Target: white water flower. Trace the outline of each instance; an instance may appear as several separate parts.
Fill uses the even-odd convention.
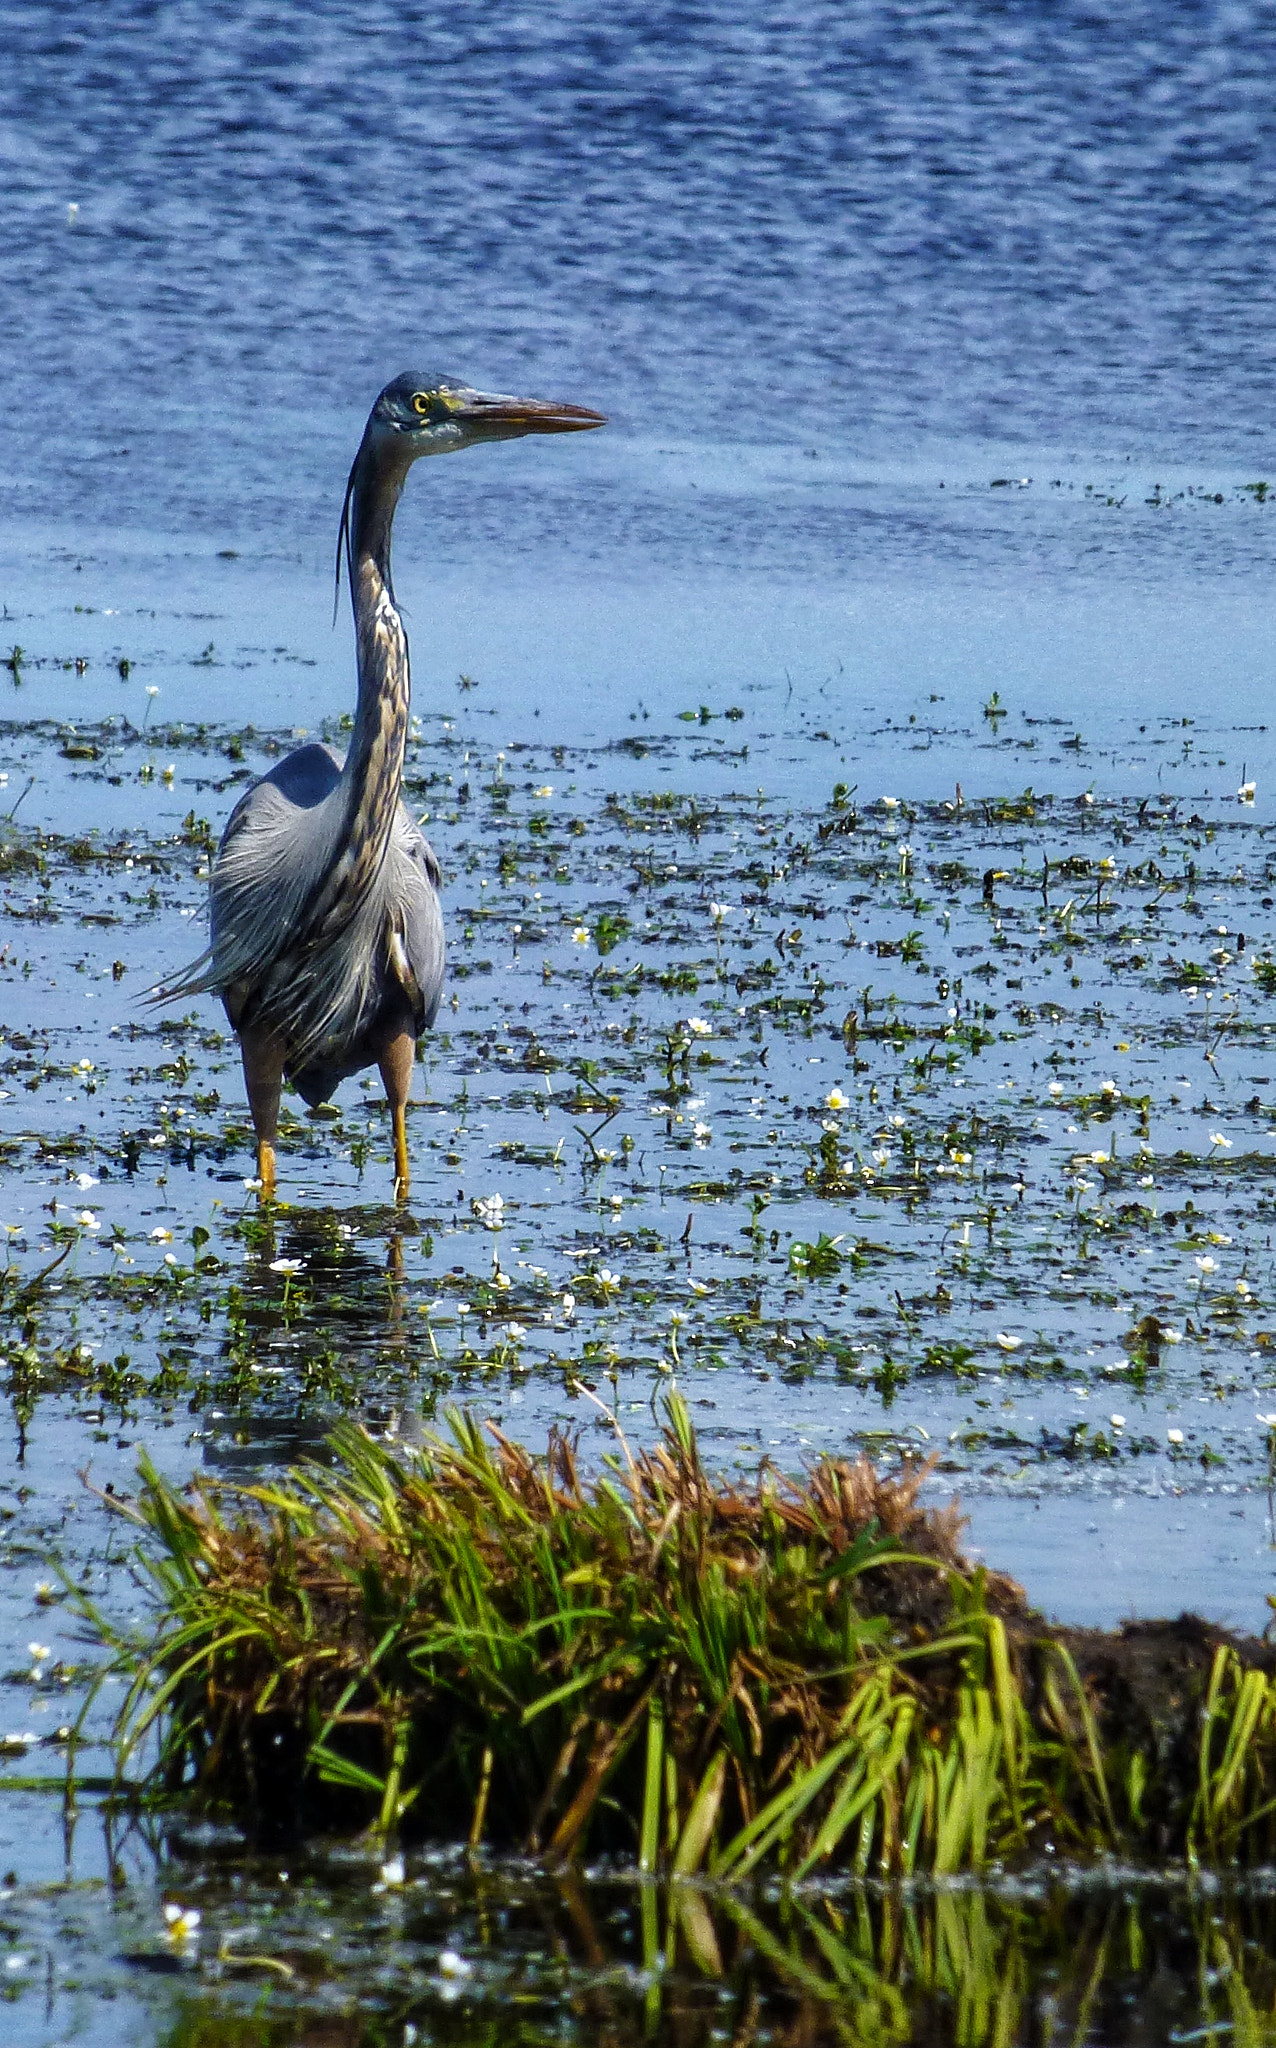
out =
[[[572,929],[571,936],[573,943],[580,945],[588,944],[590,936],[588,929],[582,925],[578,925]]]
[[[826,1097],[825,1102],[826,1107],[833,1110],[843,1110],[850,1106],[849,1099],[836,1084]]]
[[[1256,782],[1252,780],[1247,780],[1238,788],[1237,795],[1239,802],[1247,804],[1253,804],[1256,793]]]
[[[93,1231],[100,1229],[100,1219],[91,1211],[86,1209],[78,1213],[76,1220],[79,1225],[86,1230]]]
[[[1171,1428],[1167,1430],[1167,1439],[1170,1444],[1174,1446],[1181,1446],[1184,1441],[1184,1433],[1182,1429],[1176,1428]]]
[[[732,913],[734,906],[724,903],[710,902],[709,909],[715,921],[720,923]]]
[[[1217,1263],[1212,1257],[1204,1256],[1195,1258],[1195,1263],[1201,1274],[1210,1274],[1217,1270]]]
[[[80,1190],[86,1192],[90,1189],[99,1185],[99,1178],[90,1173],[82,1172],[74,1176],[75,1183]]]
[[[198,1909],[184,1907],[177,1903],[167,1902],[162,1909],[168,1937],[177,1942],[190,1940],[196,1936],[201,1923],[202,1915]]]
[[[1062,1083],[1054,1081],[1048,1084],[1048,1093],[1053,1097],[1061,1097],[1064,1091]]]
[[[1232,1141],[1220,1132],[1214,1132],[1209,1135],[1210,1146],[1222,1149],[1232,1149]]]
[[[689,1017],[687,1021],[687,1028],[693,1036],[704,1037],[712,1035],[712,1027],[705,1019],[698,1017]]]
[[[304,1262],[300,1259],[283,1257],[270,1262],[269,1271],[290,1276],[302,1270]]]
[[[1019,1337],[1003,1332],[999,1332],[995,1340],[997,1344],[1003,1351],[1011,1352],[1020,1348],[1022,1341]]]
[[[171,1242],[173,1238],[173,1232],[169,1229],[158,1226],[151,1230],[150,1235],[151,1239],[156,1242]]]

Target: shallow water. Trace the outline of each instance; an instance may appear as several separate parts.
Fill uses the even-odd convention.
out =
[[[1,6],[0,651],[23,650],[0,675],[0,1206],[11,1455],[0,1486],[0,1665],[13,1744],[0,1783],[58,1776],[84,1650],[46,1593],[52,1550],[120,1614],[130,1611],[122,1535],[75,1475],[126,1488],[142,1444],[168,1472],[241,1473],[318,1446],[340,1409],[409,1436],[464,1400],[532,1439],[566,1418],[597,1451],[651,1430],[660,1390],[676,1377],[715,1462],[937,1454],[936,1496],[960,1489],[975,1546],[1061,1617],[1100,1623],[1187,1606],[1253,1630],[1269,1618],[1276,1357],[1271,1183],[1275,1138],[1269,449],[1274,22],[1261,7],[1149,8],[1106,24],[1084,8],[852,7],[519,10],[111,5],[79,20],[48,6]],[[209,1960],[233,1914],[290,1915],[278,1878],[213,1846],[128,1847],[124,1893],[87,1809],[68,1866],[55,1797],[10,1789],[1,1803],[15,2039],[474,2038],[524,1970],[530,2038],[583,2025],[782,2037],[840,2009],[810,1969],[875,2000],[886,2039],[1121,2038],[1249,2021],[1210,2002],[1264,1934],[1173,1889],[1139,1905],[1059,1885],[980,1897],[981,1932],[863,1933],[852,1966],[777,1906],[799,1972],[785,1990],[773,1942],[722,1933],[725,1993],[684,1944],[654,2008],[651,1909],[586,1884],[579,1910],[525,1878],[426,1874],[441,1904],[368,1966],[371,1868],[315,1864],[342,1961],[314,1998],[266,1967],[234,1978]],[[212,1004],[165,1021],[137,1000],[157,974],[198,950],[207,836],[276,747],[338,723],[351,698],[348,622],[331,631],[331,545],[349,455],[378,384],[411,361],[603,407],[607,432],[419,470],[399,518],[397,580],[415,641],[412,791],[447,869],[453,995],[418,1081],[411,1225],[392,1214],[383,1113],[352,1084],[329,1120],[293,1119],[275,1223],[257,1220],[238,1063]],[[174,1977],[118,1958],[155,1949],[171,1856],[216,1929]],[[502,1989],[403,1989],[435,1972],[442,1915]],[[1010,2017],[951,2003],[964,1941],[1021,2000]]]
[[[86,1812],[65,1830],[66,1858],[42,1881],[0,1898],[10,1949],[5,1983],[6,2039],[23,2048],[56,2040],[245,2044],[594,2041],[780,2042],[822,2040],[1006,2043],[1267,2040],[1273,1989],[1271,1884],[1168,1883],[1127,1868],[1093,1874],[1037,1867],[997,1890],[957,1885],[893,1896],[867,1884],[729,1893],[688,1883],[664,1887],[603,1867],[553,1879],[532,1868],[443,1854],[411,1858],[387,1880],[375,1857],[330,1844],[267,1859],[212,1830],[173,1830],[155,1841]],[[186,1937],[167,1934],[159,1901],[200,1917]],[[32,1801],[17,1795],[7,1809],[38,1828]]]

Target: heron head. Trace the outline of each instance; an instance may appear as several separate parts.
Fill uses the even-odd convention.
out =
[[[380,393],[369,421],[369,430],[378,440],[384,435],[409,462],[423,455],[451,452],[484,442],[516,438],[529,434],[575,432],[603,425],[606,417],[581,406],[481,392],[452,377],[409,372],[395,379]]]

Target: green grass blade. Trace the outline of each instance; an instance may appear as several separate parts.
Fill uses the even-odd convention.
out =
[[[709,1764],[693,1799],[672,1860],[672,1875],[682,1877],[694,1875],[699,1869],[709,1846],[717,1820],[722,1798],[729,1756],[725,1750],[718,1750]]]
[[[658,1858],[664,1759],[664,1713],[663,1704],[658,1694],[653,1694],[648,1710],[647,1742],[639,1860],[640,1872],[649,1873],[655,1870]]]

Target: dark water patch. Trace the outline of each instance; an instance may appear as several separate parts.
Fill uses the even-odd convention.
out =
[[[280,1865],[251,1855],[238,1840],[176,1829],[149,1843],[113,1826],[99,1849],[95,1816],[83,1815],[65,1880],[11,1887],[5,1904],[6,2024],[19,2048],[47,2040],[53,2027],[110,2044],[151,2037],[186,2048],[295,2048],[318,2041],[368,2048],[389,2042],[590,2041],[786,2042],[847,2039],[1011,2047],[1055,2038],[1092,2044],[1260,2038],[1271,2003],[1272,1900],[1267,1884],[1183,1884],[1119,1866],[1098,1881],[1043,1867],[1011,1885],[891,1893],[870,1885],[726,1898],[696,1887],[643,1884],[629,1873],[593,1869],[585,1884],[458,1856],[410,1857],[388,1886],[375,1859],[315,1849]],[[163,1905],[202,1916],[191,1936],[171,1935]]]

